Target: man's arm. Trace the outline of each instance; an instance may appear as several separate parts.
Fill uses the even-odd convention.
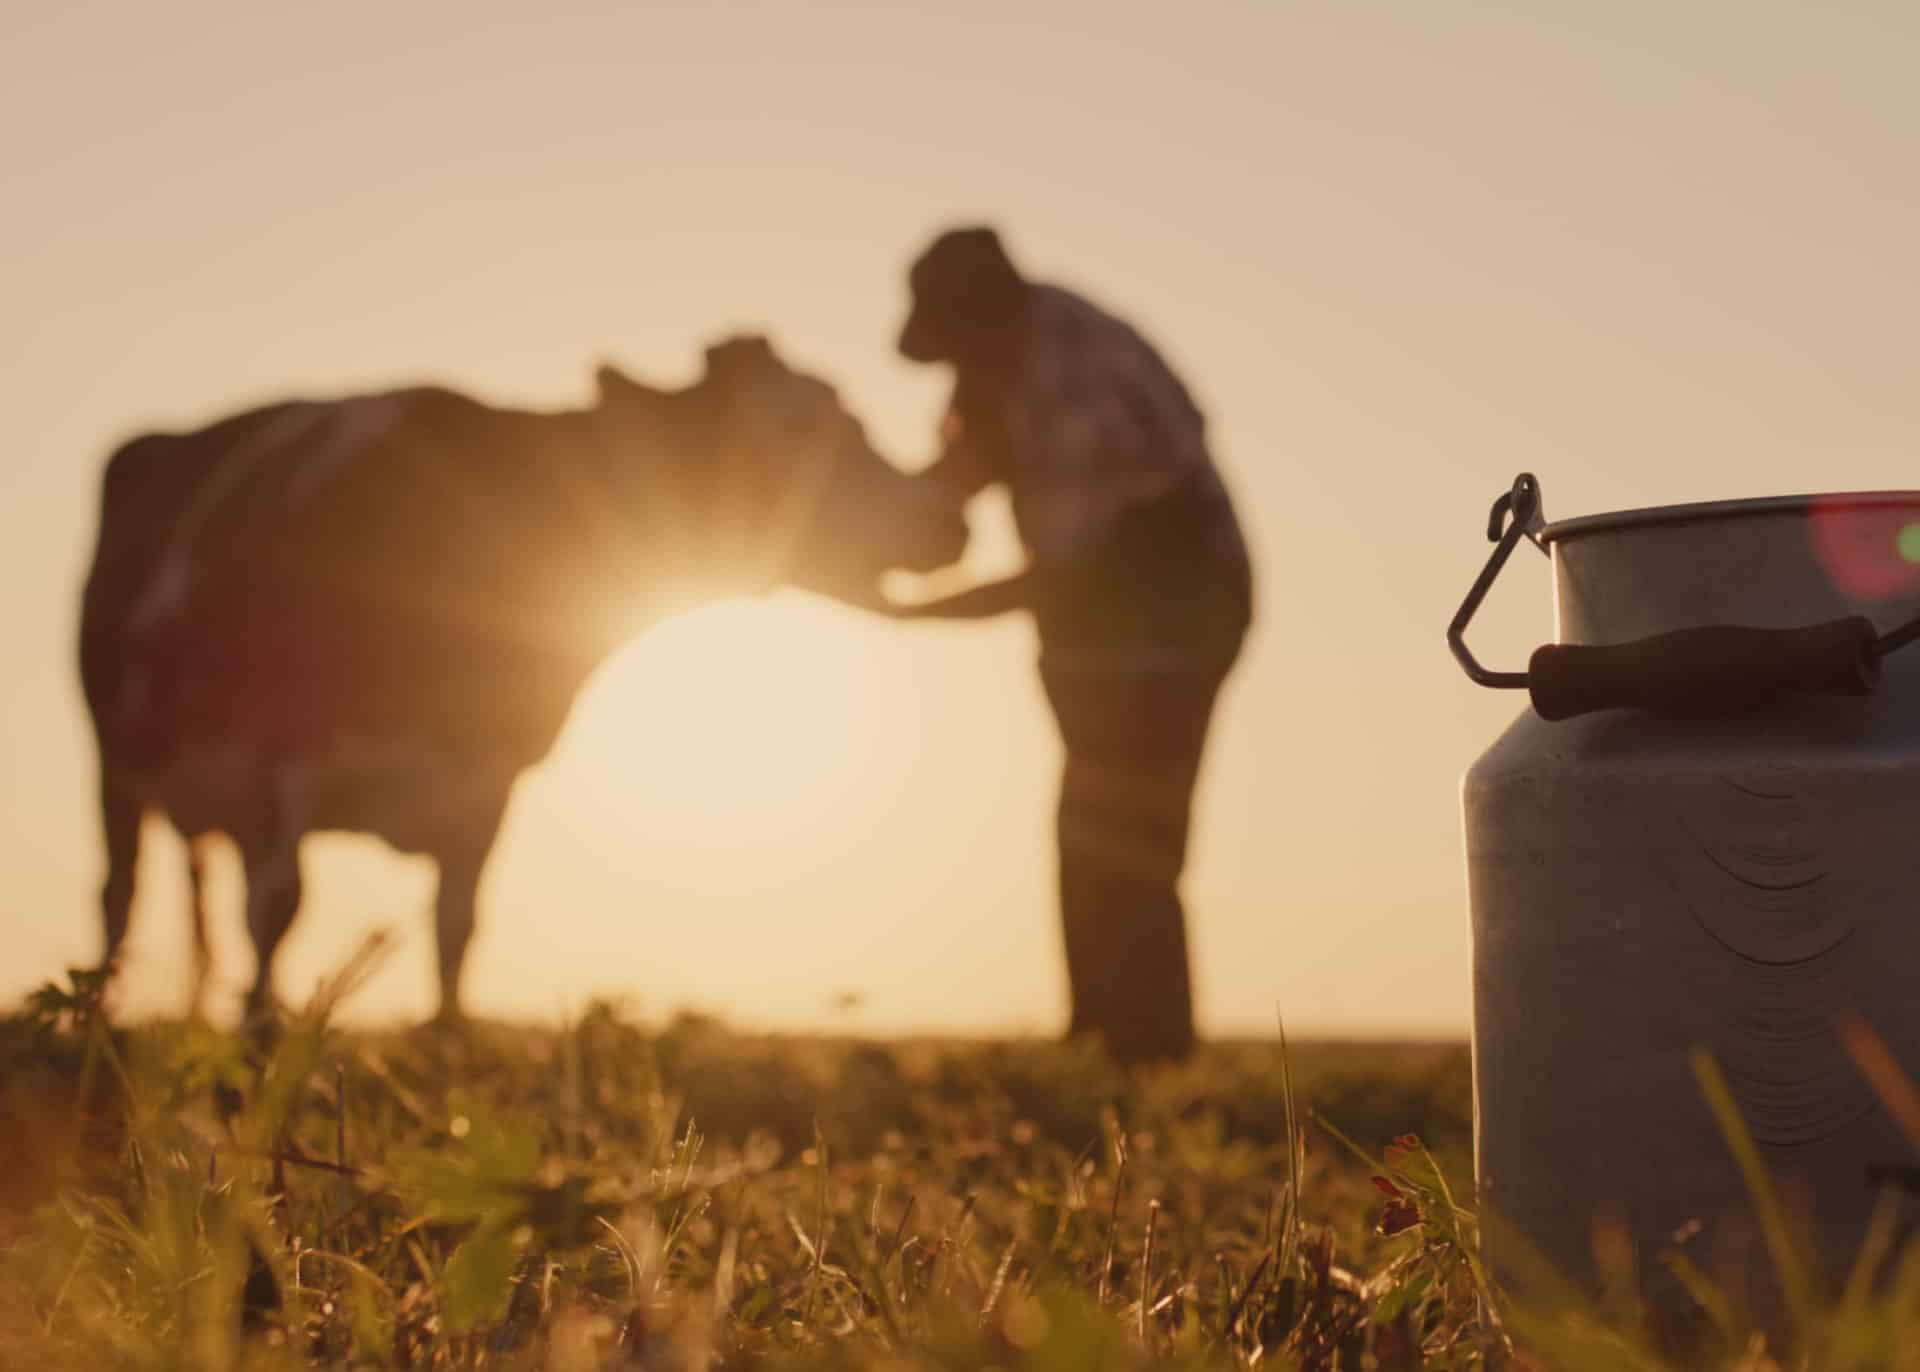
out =
[[[1030,599],[1029,572],[1024,569],[1018,573],[915,604],[890,600],[876,588],[871,596],[848,602],[893,619],[978,620],[1029,607]],[[1003,478],[989,448],[970,432],[956,403],[949,407],[940,429],[941,452],[915,479],[940,482],[965,501]]]
[[[924,602],[909,604],[887,601],[883,612],[892,618],[907,619],[977,620],[1031,607],[1030,570],[1024,570],[999,580],[983,583]]]

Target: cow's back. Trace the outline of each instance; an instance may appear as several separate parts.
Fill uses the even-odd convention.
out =
[[[129,672],[135,670],[135,607],[153,587],[172,534],[235,444],[282,419],[306,402],[287,402],[243,412],[191,433],[145,433],[127,441],[112,453],[103,472],[96,543],[83,594],[80,646],[82,688],[104,745],[114,741],[124,710],[120,699]]]
[[[418,389],[328,401],[294,401],[247,411],[191,433],[142,435],[115,451],[104,474],[98,542],[84,597],[81,639],[82,681],[104,751],[136,763],[158,761],[194,731],[242,731],[261,747],[293,752],[318,747],[339,732],[438,729],[441,733],[537,735],[513,744],[538,756],[566,711],[558,684],[489,713],[491,696],[518,677],[499,656],[495,626],[481,622],[526,579],[512,566],[513,530],[537,526],[547,479],[530,438],[537,417],[495,410],[450,391]]]

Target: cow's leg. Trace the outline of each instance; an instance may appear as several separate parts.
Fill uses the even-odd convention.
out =
[[[211,958],[207,903],[208,866],[212,839],[207,834],[186,837],[189,890],[193,943],[188,1013],[196,1018],[204,1012],[206,991],[211,971]]]
[[[467,950],[475,928],[477,892],[484,866],[496,836],[507,798],[503,792],[495,804],[477,806],[468,823],[444,841],[435,854],[439,868],[435,907],[441,1019],[457,1019],[461,1016],[460,981]]]
[[[100,791],[107,871],[101,895],[104,939],[101,967],[110,971],[115,967],[129,926],[141,840],[143,805],[135,790],[103,763],[101,770]]]
[[[257,973],[246,1003],[249,1018],[259,1017],[271,1009],[273,960],[297,913],[302,893],[298,850],[303,830],[288,796],[276,793],[264,808],[259,822],[238,838],[245,871],[247,925],[257,956]]]

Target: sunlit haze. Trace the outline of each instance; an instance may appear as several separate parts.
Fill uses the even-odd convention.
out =
[[[1160,343],[1200,399],[1256,555],[1260,617],[1211,742],[1188,888],[1201,1030],[1369,1033],[1463,1032],[1470,988],[1457,777],[1519,704],[1471,686],[1448,658],[1441,632],[1483,558],[1486,506],[1520,468],[1540,473],[1550,514],[1789,491],[1920,486],[1920,270],[1920,9],[1763,3],[850,5],[103,5],[12,0],[0,44],[0,299],[5,301],[4,609],[0,1003],[99,953],[93,753],[72,646],[102,462],[137,428],[194,424],[258,399],[438,379],[506,404],[579,405],[602,357],[662,383],[692,376],[702,343],[738,326],[769,330],[791,362],[833,379],[883,451],[910,468],[930,459],[946,381],[893,355],[908,262],[935,228],[958,217],[993,219],[1031,274],[1080,286]],[[1059,758],[1025,623],[898,627],[792,592],[701,609],[631,644],[592,679],[553,757],[522,780],[486,878],[467,990],[477,1012],[550,1018],[610,994],[655,1017],[694,1007],[755,1027],[1057,1032],[1066,1005],[1050,833]],[[282,961],[282,991],[299,998],[371,928],[392,926],[403,944],[360,1007],[382,1017],[431,1006],[430,871],[367,840],[327,836],[306,845],[307,902]],[[181,850],[150,835],[126,988],[136,1009],[180,1005],[187,939]],[[1514,666],[1551,628],[1546,571],[1517,561],[1475,637],[1483,659]],[[233,992],[251,975],[229,854],[218,881],[220,985]],[[1017,561],[1004,502],[974,507],[976,571]]]

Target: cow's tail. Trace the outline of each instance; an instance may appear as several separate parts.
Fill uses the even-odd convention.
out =
[[[105,751],[111,737],[122,732],[123,701],[131,649],[127,625],[130,608],[148,579],[164,535],[165,522],[154,508],[157,485],[164,472],[165,435],[142,435],[125,443],[110,456],[102,478],[98,528],[92,560],[83,592],[79,648],[80,683]]]

